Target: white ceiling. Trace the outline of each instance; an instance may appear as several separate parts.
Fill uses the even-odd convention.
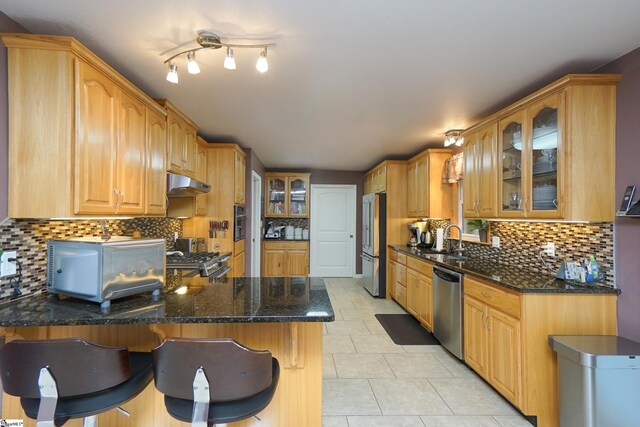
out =
[[[636,0],[298,0],[107,0],[0,0],[0,10],[34,33],[73,35],[153,97],[167,97],[199,125],[201,134],[211,141],[233,141],[252,148],[267,167],[365,170],[387,156],[407,156],[430,144],[440,145],[446,129],[465,128],[502,105],[569,72],[587,72],[640,46],[640,1]],[[204,28],[225,36],[274,38],[279,46],[269,51],[269,72],[261,76],[254,68],[258,50],[236,50],[237,71],[223,70],[223,50],[198,53],[202,72],[196,76],[187,75],[184,59],[179,60],[180,85],[168,84],[163,60],[179,50],[195,45],[195,34]]]

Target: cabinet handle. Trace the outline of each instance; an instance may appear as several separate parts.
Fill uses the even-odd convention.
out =
[[[484,329],[487,329],[486,318],[487,317],[489,316],[485,313],[483,313],[482,316],[482,325]]]
[[[476,200],[474,207],[475,212],[478,213],[479,213],[479,210],[480,200]]]
[[[527,207],[528,200],[528,196],[525,196],[523,200],[523,204],[522,208],[523,212],[524,210],[528,210]]]
[[[114,192],[116,197],[115,202],[113,206],[114,209],[117,209],[118,205],[118,200],[119,196],[118,191],[115,187],[114,189]]]
[[[487,299],[491,299],[491,295],[484,292],[481,292],[481,296],[482,296]]]
[[[121,198],[120,201],[119,208],[121,208],[124,202],[124,193],[122,189],[120,189],[120,194]]]

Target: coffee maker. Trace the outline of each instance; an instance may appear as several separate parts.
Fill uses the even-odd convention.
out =
[[[432,245],[432,237],[429,231],[428,226],[429,222],[424,220],[420,220],[408,223],[408,228],[412,231],[412,236],[407,246],[414,247],[424,247]]]

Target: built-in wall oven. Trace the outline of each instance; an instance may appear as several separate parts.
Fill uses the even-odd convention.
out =
[[[234,241],[238,241],[245,238],[246,224],[246,220],[245,205],[234,205]]]

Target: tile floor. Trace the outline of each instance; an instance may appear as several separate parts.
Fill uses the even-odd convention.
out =
[[[372,298],[362,286],[361,279],[329,278],[325,280],[335,313],[336,321],[325,324],[323,372],[323,427],[334,427],[532,427],[529,423],[508,403],[472,371],[440,346],[401,346],[394,344],[373,315],[377,313],[405,313],[395,301]]]

